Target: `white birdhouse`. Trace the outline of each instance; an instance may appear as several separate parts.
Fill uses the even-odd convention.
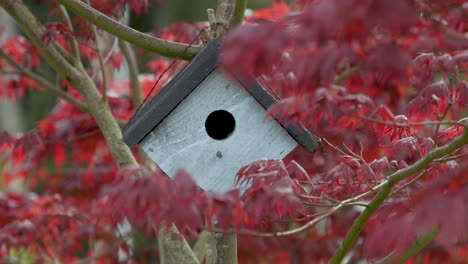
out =
[[[239,169],[245,165],[260,159],[282,159],[299,144],[309,151],[313,151],[317,146],[317,139],[302,127],[294,126],[284,127],[274,119],[266,117],[267,109],[276,102],[275,98],[255,81],[244,86],[242,81],[231,79],[217,67],[217,62],[220,45],[214,40],[205,48],[146,105],[134,117],[125,127],[123,131],[124,140],[131,147],[139,144],[167,175],[173,177],[178,169],[185,169],[202,189],[223,192],[235,189],[235,176]]]

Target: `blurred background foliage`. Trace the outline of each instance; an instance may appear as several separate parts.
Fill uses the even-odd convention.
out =
[[[144,32],[153,32],[174,23],[183,22],[193,23],[207,20],[206,11],[209,8],[216,9],[217,0],[166,0],[161,3],[154,1],[146,13],[141,14],[137,17],[135,13],[130,14],[129,26]],[[36,122],[47,116],[52,109],[56,99],[55,97],[43,92],[33,90],[29,90],[25,96],[18,99],[14,102],[8,102],[0,99],[0,131],[5,130],[13,133],[18,132],[27,132],[34,128]],[[43,4],[47,1],[41,0],[24,0],[35,12],[40,21],[46,22],[51,19],[48,14],[50,8],[49,4]],[[248,0],[248,8],[254,9],[265,7],[270,5],[270,0]],[[48,68],[45,63],[42,63],[41,74],[45,76],[50,80],[55,80],[55,73]],[[5,19],[6,13],[1,13],[0,18]],[[143,66],[141,71],[146,72]],[[139,61],[144,63],[144,59]]]

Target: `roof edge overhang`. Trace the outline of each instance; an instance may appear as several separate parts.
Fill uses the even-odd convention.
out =
[[[123,129],[123,138],[126,144],[132,147],[138,144],[157,126],[204,80],[218,67],[218,56],[221,46],[219,42],[215,40],[210,42],[194,59],[163,88],[144,106],[134,115]],[[309,131],[300,123],[282,124],[275,116],[275,120],[307,151],[312,152],[317,148],[319,139]],[[250,78],[236,78],[261,105],[267,110],[278,101],[252,77]]]
[[[208,75],[216,69],[218,54],[220,49],[220,45],[217,41],[212,41],[179,73],[165,86],[145,105],[134,115],[123,129],[123,138],[125,143],[131,147],[135,146],[139,143],[158,125],[193,91]]]

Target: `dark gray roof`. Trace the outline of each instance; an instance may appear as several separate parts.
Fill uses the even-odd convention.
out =
[[[217,41],[212,41],[178,74],[163,88],[144,106],[134,116],[123,129],[123,140],[131,147],[137,145],[157,126],[212,72],[216,69],[220,45]],[[314,151],[317,146],[318,138],[312,134],[300,124],[284,126],[280,123],[297,142],[308,151]],[[244,81],[238,80],[261,105],[266,109],[278,101],[257,82],[252,80]]]

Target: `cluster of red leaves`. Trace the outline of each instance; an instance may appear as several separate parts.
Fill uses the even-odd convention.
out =
[[[66,25],[62,23],[54,22],[46,24],[46,29],[44,34],[42,37],[42,41],[49,45],[51,41],[55,41],[57,37],[57,36],[62,35],[67,39],[71,38],[76,36],[76,34],[70,30],[70,28]]]
[[[297,163],[292,162],[287,166],[280,160],[261,160],[248,165],[241,169],[238,175],[238,184],[247,183],[251,186],[241,195],[238,189],[222,194],[201,190],[187,173],[180,170],[171,181],[161,172],[153,173],[142,167],[135,168],[129,167],[120,170],[114,181],[103,188],[102,194],[110,199],[113,206],[113,213],[120,219],[126,219],[138,226],[145,226],[149,233],[158,231],[161,223],[168,225],[175,224],[182,233],[189,234],[207,227],[212,228],[215,220],[217,228],[227,228],[260,227],[269,228],[264,225],[266,220],[286,218],[285,214],[294,218],[305,213],[298,195],[305,192],[298,181],[308,178],[307,173]]]
[[[64,198],[59,195],[46,195],[38,196],[32,193],[20,194],[1,192],[0,197],[0,209],[1,213],[0,222],[0,244],[2,244],[2,250],[21,247],[26,248],[41,260],[59,258],[65,261],[72,261],[77,259],[76,250],[82,249],[84,239],[92,237],[97,241],[104,241],[109,244],[116,239],[112,231],[113,223],[106,213],[106,207],[103,201],[90,204],[80,204],[76,200]],[[88,225],[91,220],[96,225]]]
[[[299,12],[286,16],[280,15],[258,20],[253,19],[230,34],[226,39],[221,61],[224,67],[235,75],[246,75],[257,76],[285,98],[271,108],[269,114],[284,122],[301,122],[315,134],[334,142],[343,156],[334,155],[326,159],[296,154],[290,155],[306,168],[312,180],[309,194],[315,198],[306,201],[319,204],[325,197],[342,200],[370,190],[393,172],[405,168],[430,152],[433,148],[446,144],[463,133],[466,118],[467,94],[466,72],[467,64],[466,20],[462,18],[468,9],[461,1],[402,1],[396,2],[380,0],[356,1],[305,1],[298,1]],[[429,217],[423,214],[412,214],[410,223],[397,219],[403,211],[395,210],[395,218],[384,223],[390,227],[384,232],[376,232],[365,256],[388,254],[398,241],[397,236],[387,244],[381,242],[388,233],[404,225],[407,229],[418,230],[414,227]],[[454,169],[465,160],[466,147],[457,152],[453,166],[435,165],[433,170],[406,179],[403,184],[416,180],[422,184],[450,176]],[[437,192],[437,188],[428,188],[426,199],[420,199],[415,203],[411,203],[413,194],[394,194],[401,199],[401,203],[430,208],[429,194]],[[459,192],[451,192],[439,203],[453,209],[464,196]],[[459,125],[450,126],[429,124],[448,119],[458,121]],[[442,218],[422,225],[425,232],[441,223]],[[413,241],[421,233],[407,232],[408,241]],[[418,188],[405,186],[406,191],[423,192]],[[410,245],[402,241],[399,245],[401,251]],[[370,225],[367,235],[378,229]],[[462,167],[460,172],[466,174],[467,167]],[[395,200],[390,200],[389,205],[397,204]],[[461,215],[457,219],[466,219],[466,215]],[[281,10],[277,2],[274,8]],[[308,165],[312,161],[320,163]]]
[[[24,95],[30,89],[36,89],[40,90],[41,88],[36,82],[26,77],[19,75],[15,75],[16,69],[8,66],[8,62],[4,58],[0,57],[0,70],[13,73],[4,77],[0,78],[0,98],[16,99],[16,98]],[[38,69],[40,65],[39,56],[39,52],[33,44],[20,36],[14,36],[6,41],[1,47],[3,53],[8,56],[16,62],[29,68]]]
[[[325,83],[329,83],[349,65],[359,66],[362,73],[356,90],[379,89],[401,85],[401,81],[407,81],[411,63],[410,57],[418,56],[420,52],[439,51],[443,48],[454,50],[459,46],[451,46],[437,29],[441,26],[438,22],[430,19],[424,20],[418,19],[418,14],[421,7],[410,1],[401,1],[397,4],[383,1],[374,1],[319,1],[298,14],[286,17],[276,22],[261,21],[249,24],[234,31],[227,39],[222,61],[226,68],[234,72],[242,71],[254,75],[265,74],[271,76],[270,84],[287,95],[293,95],[316,88]],[[463,23],[461,18],[454,22],[455,26]],[[378,91],[379,95],[391,91]],[[261,41],[266,38],[270,41]],[[392,99],[398,99],[394,95]]]
[[[272,2],[272,6],[267,8],[256,9],[253,16],[248,18],[247,21],[252,22],[250,21],[261,20],[270,20],[274,21],[279,19],[286,15],[290,12],[291,8],[286,4],[284,0],[278,0],[280,1],[273,0]]]
[[[130,171],[119,172],[95,121],[89,114],[81,111],[62,99],[58,99],[56,105],[48,116],[37,123],[37,128],[25,134],[11,135],[6,132],[0,133],[0,177],[2,186],[13,184],[24,184],[26,188],[42,194],[36,197],[25,210],[16,207],[2,212],[0,218],[10,219],[8,223],[3,224],[1,244],[8,246],[2,249],[2,256],[8,255],[8,248],[28,247],[32,254],[45,258],[56,258],[69,263],[77,258],[77,252],[85,252],[90,258],[95,254],[101,254],[100,249],[86,248],[96,241],[113,249],[99,260],[115,262],[119,248],[115,246],[116,225],[124,218],[108,217],[121,211],[108,211],[115,208],[115,204],[110,205],[111,199],[99,198],[104,186],[108,191],[120,178],[129,177]],[[42,41],[62,45],[66,50],[71,51],[69,40],[76,35],[83,61],[98,61],[97,49],[92,41],[87,40],[61,23],[53,22],[46,25]],[[129,82],[117,82],[109,79],[107,90],[107,100],[115,117],[126,120],[131,117],[138,106],[134,106]],[[149,66],[155,74],[143,74],[139,76],[144,95],[148,94],[157,80],[161,78],[154,90],[153,95],[184,66],[187,62],[178,62],[166,72],[171,62],[160,57],[150,61]],[[14,37],[5,44],[3,50],[17,63],[31,70],[38,70],[39,55],[32,44],[19,37]],[[190,26],[186,24],[180,24],[156,33],[158,36],[180,42],[191,42],[197,35],[201,25]],[[122,62],[122,56],[112,48],[100,52],[105,64],[117,70]],[[191,217],[179,217],[180,213],[187,213],[182,205],[180,208],[173,207],[159,218],[182,225]],[[172,190],[173,201],[178,201],[176,195],[182,193],[193,194],[198,188],[195,184],[171,186],[172,182],[166,179],[168,190]],[[70,96],[78,100],[83,99],[67,81],[63,79],[59,86]],[[28,84],[24,81],[15,86],[4,86],[5,93],[14,94],[25,89]],[[100,69],[93,69],[90,73],[100,86]],[[217,210],[217,201],[223,201],[224,197],[210,199],[213,210]],[[7,204],[15,204],[14,197],[24,197],[16,194],[9,194]],[[48,201],[57,207],[50,210],[44,204],[35,201]],[[9,70],[7,61],[1,60],[2,69]],[[180,203],[192,201],[192,196],[186,196]],[[128,218],[138,207],[129,207]],[[27,79],[19,74],[12,75],[20,80]],[[182,182],[190,178],[186,175],[180,178]],[[168,206],[170,200],[160,200]],[[146,189],[146,193],[154,193],[154,190]],[[149,199],[152,204],[159,201]],[[26,212],[33,209],[35,214]],[[61,240],[70,242],[60,244]]]
[[[88,4],[95,9],[114,19],[118,20],[123,17],[126,9],[128,7],[130,11],[134,11],[137,16],[147,11],[151,3],[155,2],[162,3],[164,0],[90,0],[88,1],[82,1]],[[94,38],[92,31],[92,25],[84,19],[78,16],[75,16],[72,21],[75,27],[77,27],[76,32],[78,32],[77,37],[81,39],[86,39],[86,40]],[[49,16],[55,15],[62,16],[61,12],[58,7],[57,2],[48,0],[43,0],[46,4],[50,4],[51,6],[49,13]]]
[[[74,260],[83,240],[98,239],[112,246],[117,224],[127,219],[135,226],[145,228],[152,236],[162,223],[176,224],[184,234],[193,234],[216,223],[217,228],[254,229],[269,232],[284,231],[305,223],[339,201],[370,191],[390,174],[415,162],[435,147],[447,144],[463,132],[468,98],[468,85],[465,77],[467,64],[466,41],[459,41],[467,29],[463,18],[468,8],[461,1],[313,0],[303,0],[290,7],[283,1],[274,1],[271,8],[258,10],[240,27],[229,34],[226,40],[221,62],[230,71],[262,77],[265,83],[285,98],[269,110],[269,114],[285,122],[300,121],[317,135],[324,136],[337,146],[309,155],[299,148],[284,160],[261,160],[243,167],[236,176],[241,189],[222,194],[201,191],[187,173],[180,171],[171,181],[160,172],[151,172],[142,167],[118,169],[94,120],[65,101],[59,100],[49,116],[37,123],[37,129],[23,135],[0,134],[0,176],[2,186],[17,181],[24,181],[29,189],[45,194],[38,196],[5,193],[0,199],[0,242],[11,247],[33,245],[38,254],[60,259],[65,262]],[[464,147],[450,157],[454,161],[433,163],[426,171],[405,180],[397,187],[406,187],[393,196],[366,228],[364,245],[355,247],[355,260],[386,256],[393,248],[402,253],[418,237],[438,227],[441,233],[434,243],[436,249],[445,252],[434,257],[434,249],[423,255],[450,262],[454,252],[444,248],[466,241],[467,229],[461,224],[467,217],[462,206],[466,201],[466,166],[468,149]],[[243,257],[258,260],[270,254],[272,262],[298,261],[302,263],[327,261],[360,212],[353,207],[349,207],[330,217],[326,224],[299,236],[286,238],[290,247],[284,248],[285,238],[265,239],[241,237],[240,250]],[[70,52],[70,37],[78,40],[83,60],[96,61],[98,55],[88,23],[75,16],[74,33],[64,24],[53,22],[46,25],[42,41],[59,44]],[[155,73],[138,76],[146,96],[160,77],[153,95],[187,63],[156,58],[147,65]],[[115,116],[127,121],[138,106],[132,104],[129,82],[108,81],[107,99]],[[3,46],[3,50],[20,65],[37,70],[40,65],[38,53],[32,44],[19,37],[14,37]],[[155,33],[160,38],[185,43],[200,44],[196,37],[204,26],[181,23]],[[121,18],[126,4],[138,14],[147,8],[150,0],[114,1],[90,1],[92,6],[114,18]],[[17,74],[5,79],[0,94],[12,97],[24,94],[28,87],[39,88],[34,82]],[[119,69],[123,56],[110,47],[100,53],[113,69]],[[447,126],[411,125],[415,122],[438,121],[446,119],[459,120],[460,125]],[[69,83],[62,81],[61,86],[72,98],[82,99]],[[90,72],[100,87],[99,73]],[[1,70],[8,70],[6,61],[0,60]],[[61,15],[54,3],[50,13]],[[406,186],[415,179],[419,184]],[[110,255],[117,256],[117,247]]]

